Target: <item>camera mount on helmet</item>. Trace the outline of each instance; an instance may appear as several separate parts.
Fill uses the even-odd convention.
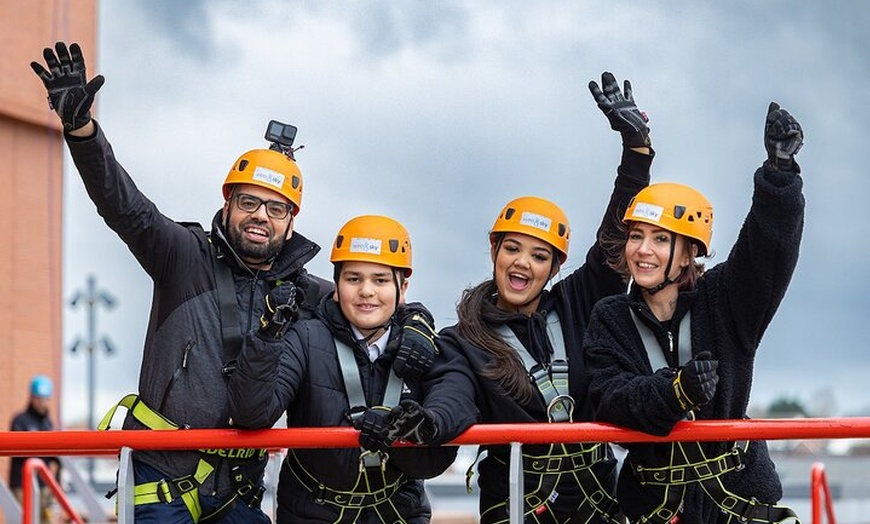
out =
[[[270,142],[270,150],[280,152],[290,159],[295,161],[294,152],[303,148],[304,146],[293,148],[293,143],[295,139],[297,131],[297,127],[292,125],[279,122],[275,120],[271,120],[267,126],[265,136],[266,140]]]

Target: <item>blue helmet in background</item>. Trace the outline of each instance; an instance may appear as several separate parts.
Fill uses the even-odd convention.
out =
[[[51,397],[53,392],[53,382],[48,376],[42,375],[33,376],[31,383],[30,392],[32,396],[39,397]]]

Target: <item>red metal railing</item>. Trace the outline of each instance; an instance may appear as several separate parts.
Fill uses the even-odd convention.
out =
[[[827,522],[831,524],[836,524],[836,521],[833,510],[832,499],[824,465],[821,463],[814,463],[811,470],[811,496],[812,518],[813,524],[822,524],[822,507],[826,509]]]
[[[451,445],[570,442],[646,442],[815,439],[870,438],[870,417],[846,418],[725,420],[709,421],[679,422],[668,436],[660,437],[603,423],[493,424],[477,424],[452,441]],[[220,429],[213,430],[199,429],[173,430],[170,437],[161,431],[79,431],[18,432],[0,431],[0,456],[65,455],[116,455],[123,446],[145,451],[154,449],[173,450],[208,448],[321,448],[354,447],[358,445],[358,432],[350,427],[248,430]]]
[[[816,439],[870,438],[870,417],[845,418],[728,420],[680,422],[667,437],[659,437],[602,423],[498,424],[480,424],[472,427],[449,444],[455,445],[572,442],[615,442],[622,443],[645,442]],[[358,432],[350,427],[247,430],[207,430],[203,429],[175,430],[168,434],[162,431],[101,431],[0,432],[0,456],[93,455],[117,455],[123,447],[139,450],[157,449],[172,450],[211,448],[321,448],[352,447],[358,446]],[[830,493],[823,467],[813,467],[811,483],[812,487],[813,524],[821,524],[821,505],[825,506],[830,523],[835,524]]]
[[[41,519],[34,520],[34,501],[35,495],[33,491],[36,484],[33,479],[36,475],[43,480],[70,520],[77,524],[84,524],[84,522],[72,506],[61,486],[57,482],[45,463],[40,458],[30,458],[25,461],[22,472],[22,498],[23,524],[38,524]]]

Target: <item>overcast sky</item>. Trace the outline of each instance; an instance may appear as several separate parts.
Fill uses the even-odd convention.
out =
[[[762,130],[767,105],[774,99],[799,119],[807,137],[800,156],[808,205],[801,258],[789,290],[760,347],[752,399],[759,408],[784,395],[816,407],[821,397],[839,416],[867,412],[870,402],[865,385],[870,372],[865,314],[870,311],[865,216],[870,190],[870,170],[866,165],[870,47],[870,5],[860,1],[827,3],[783,1],[692,2],[648,1],[521,2],[497,0],[320,2],[322,1],[146,1],[100,2],[97,61],[87,71],[107,77],[95,111],[120,160],[144,192],[172,219],[208,223],[221,204],[220,186],[234,160],[246,150],[267,146],[262,136],[270,118],[298,125],[298,159],[306,187],[295,229],[324,247],[308,269],[329,278],[329,247],[340,225],[357,214],[388,214],[404,223],[412,236],[414,266],[408,298],[428,304],[440,327],[455,322],[454,305],[461,291],[491,274],[487,233],[503,204],[516,196],[532,194],[556,201],[568,214],[574,234],[564,275],[583,261],[609,194],[622,147],[593,101],[586,85],[607,70],[633,83],[637,105],[649,115],[654,149],[653,180],[686,182],[702,191],[715,205],[714,264],[727,255],[750,204],[753,172],[763,160]],[[96,214],[75,172],[67,167],[64,209],[64,298],[84,288],[87,275],[94,274],[99,288],[118,299],[114,309],[97,309],[97,336],[110,338],[117,352],[96,354],[97,418],[124,394],[135,391],[152,285],[125,247]],[[65,425],[85,417],[88,367],[85,354],[66,351],[62,412]],[[88,335],[85,308],[64,310],[64,344]]]

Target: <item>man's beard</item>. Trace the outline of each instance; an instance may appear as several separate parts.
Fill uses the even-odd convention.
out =
[[[262,263],[268,261],[279,253],[283,246],[284,240],[281,238],[272,237],[266,244],[254,243],[246,240],[242,232],[246,224],[242,223],[238,227],[228,230],[228,241],[231,247],[242,260],[249,263]]]

